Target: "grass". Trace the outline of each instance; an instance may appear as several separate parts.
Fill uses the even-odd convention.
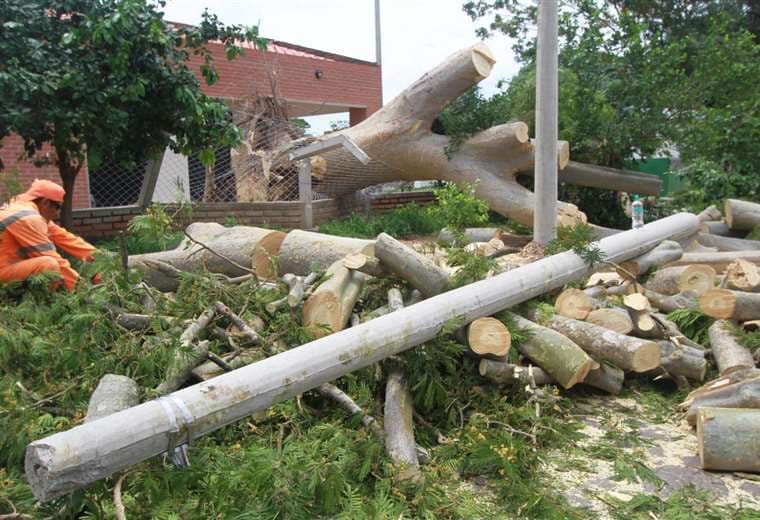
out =
[[[426,208],[413,203],[389,212],[368,218],[353,212],[349,217],[330,220],[320,225],[320,232],[334,235],[365,238],[373,238],[382,232],[387,233],[396,238],[404,238],[417,235],[427,235],[439,232],[446,224],[440,217],[432,213]]]

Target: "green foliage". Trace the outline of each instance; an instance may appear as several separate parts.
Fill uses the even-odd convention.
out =
[[[129,222],[128,229],[130,233],[127,240],[128,253],[133,254],[165,250],[178,244],[184,234],[180,229],[182,222],[190,218],[192,211],[191,205],[182,204],[171,214],[167,212],[167,208],[160,204],[153,204],[146,210],[145,214],[136,216]]]
[[[24,191],[24,187],[20,183],[18,170],[15,168],[5,170],[0,170],[0,205],[6,203],[14,196]]]
[[[368,238],[374,238],[383,231],[397,238],[403,238],[416,235],[426,235],[437,232],[447,224],[442,217],[416,204],[412,203],[392,211],[368,218],[362,216],[357,213],[352,213],[349,217],[330,220],[320,225],[320,232],[341,236]]]
[[[677,520],[692,518],[698,518],[706,520],[722,520],[726,518],[731,518],[737,520],[748,520],[757,518],[757,511],[744,508],[735,509],[731,507],[716,505],[715,498],[708,492],[698,490],[689,484],[670,494],[666,500],[659,499],[655,494],[637,494],[629,500],[621,500],[611,496],[606,497],[614,507],[614,518],[621,520],[647,520],[653,518],[657,518]]]
[[[473,254],[457,247],[452,247],[447,250],[448,255],[447,261],[450,266],[459,268],[449,281],[449,288],[455,288],[460,287],[485,279],[488,272],[496,267],[496,261],[487,257]]]
[[[668,320],[673,321],[685,336],[698,343],[704,345],[709,344],[708,329],[715,320],[699,312],[686,309],[678,309],[667,315]]]
[[[455,231],[460,231],[469,226],[477,226],[488,221],[488,204],[475,196],[477,182],[473,184],[464,183],[460,185],[449,183],[435,190],[437,201],[436,205],[429,207],[429,213],[439,221],[445,222],[446,227]]]
[[[434,131],[449,136],[450,140],[444,151],[449,159],[453,156],[467,138],[480,131],[505,122],[505,113],[499,97],[485,98],[480,91],[479,87],[475,86],[462,95],[444,109],[439,116],[435,124]]]
[[[262,47],[266,42],[259,38],[256,27],[224,26],[214,15],[204,12],[199,27],[168,25],[159,9],[164,1],[136,0],[6,0],[0,4],[3,35],[0,42],[0,138],[15,132],[23,138],[26,152],[31,158],[48,143],[56,153],[38,157],[41,162],[53,162],[59,169],[68,193],[64,211],[70,210],[73,183],[86,158],[91,169],[110,160],[128,166],[155,157],[167,147],[186,154],[198,150],[205,164],[213,163],[213,150],[219,146],[234,146],[240,141],[240,131],[231,123],[229,108],[222,102],[204,95],[189,64],[192,54],[202,58],[201,72],[207,85],[216,82],[218,77],[207,42],[222,42],[227,59],[232,59],[243,52],[235,43],[246,39]]]
[[[557,237],[548,244],[545,249],[546,254],[551,255],[571,250],[579,256],[590,266],[592,266],[604,260],[605,256],[599,247],[596,241],[594,229],[586,223],[578,222],[571,226],[561,226],[557,228]]]

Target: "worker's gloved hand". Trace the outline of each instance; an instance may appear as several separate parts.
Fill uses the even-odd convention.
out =
[[[96,274],[92,276],[91,281],[93,285],[98,285],[102,283],[102,277],[100,273],[96,273]]]

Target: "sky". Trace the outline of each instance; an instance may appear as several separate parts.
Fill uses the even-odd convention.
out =
[[[369,61],[375,61],[375,41],[374,0],[167,0],[164,12],[167,20],[192,24],[198,23],[204,8],[216,14],[224,24],[259,25],[261,36]],[[389,101],[415,80],[437,65],[449,55],[478,41],[475,31],[481,24],[472,21],[462,10],[463,0],[380,0],[384,103]],[[497,81],[511,78],[518,70],[509,41],[503,36],[494,36],[486,42],[497,60],[490,76],[480,84],[486,94],[497,92]],[[312,133],[319,134],[328,129],[330,121],[347,120],[348,114],[333,114],[308,118]]]

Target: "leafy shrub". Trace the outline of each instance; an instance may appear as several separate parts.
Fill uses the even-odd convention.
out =
[[[464,183],[460,186],[450,183],[435,190],[437,204],[428,208],[429,213],[445,223],[446,227],[453,230],[462,230],[466,227],[481,225],[487,222],[489,209],[487,203],[477,198],[474,193],[478,183],[472,184]]]
[[[368,238],[374,238],[383,231],[397,238],[402,238],[417,235],[425,235],[438,232],[446,223],[441,217],[414,203],[401,207],[390,212],[367,218],[357,213],[352,213],[349,217],[331,220],[320,225],[320,232],[341,236]]]

